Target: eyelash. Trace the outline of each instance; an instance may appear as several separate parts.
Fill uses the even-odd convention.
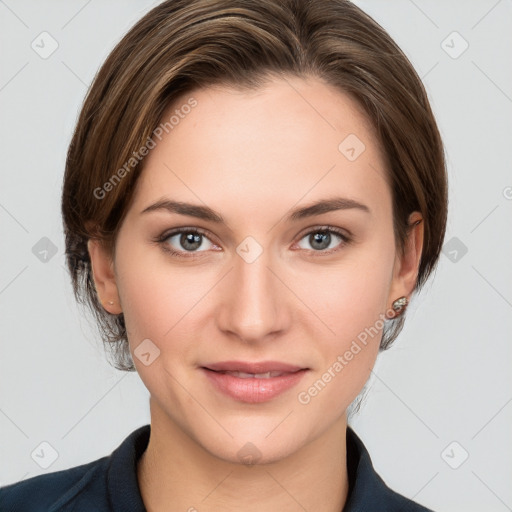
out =
[[[180,233],[189,233],[203,236],[213,243],[208,237],[206,232],[203,229],[182,227],[171,230],[173,231],[166,232],[154,239],[154,242],[160,244],[163,250],[174,257],[186,259],[192,259],[200,257],[200,253],[205,251],[194,252],[192,251],[177,251],[171,248],[167,242],[168,239]],[[332,254],[340,250],[340,248],[349,244],[352,242],[352,238],[339,229],[332,226],[322,226],[310,230],[300,237],[299,241],[308,236],[315,233],[329,233],[334,234],[340,237],[342,241],[337,248],[326,250],[308,250],[308,252],[312,253],[316,256],[323,256]]]

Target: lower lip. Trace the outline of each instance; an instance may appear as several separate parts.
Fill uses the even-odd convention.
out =
[[[217,389],[236,400],[248,403],[259,403],[268,401],[298,384],[307,371],[306,369],[276,377],[266,378],[240,378],[232,375],[201,368],[207,377]]]

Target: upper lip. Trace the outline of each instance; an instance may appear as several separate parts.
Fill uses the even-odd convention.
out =
[[[203,366],[205,368],[215,371],[237,371],[255,374],[265,373],[273,371],[285,372],[290,373],[305,369],[305,368],[278,361],[245,362],[245,361],[223,361],[225,362],[210,363]]]

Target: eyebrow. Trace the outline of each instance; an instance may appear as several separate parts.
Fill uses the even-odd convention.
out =
[[[371,214],[371,211],[369,207],[355,200],[341,197],[334,197],[334,198],[318,200],[306,206],[300,207],[293,210],[286,216],[285,221],[289,222],[319,215],[333,211],[354,209]],[[155,211],[166,211],[173,213],[189,216],[217,223],[226,223],[221,215],[208,207],[184,202],[170,200],[164,198],[147,207],[140,213],[143,214]]]

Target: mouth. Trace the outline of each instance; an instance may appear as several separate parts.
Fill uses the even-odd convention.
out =
[[[249,403],[258,403],[268,401],[295,386],[310,369],[286,363],[271,361],[254,363],[238,361],[227,361],[229,362],[213,363],[200,367],[215,390],[220,392],[237,401]]]
[[[273,377],[279,377],[286,374],[288,372],[272,371],[261,373],[250,373],[239,371],[220,371],[217,373],[221,373],[234,376],[234,377],[246,379],[247,378],[254,378],[267,379]]]

